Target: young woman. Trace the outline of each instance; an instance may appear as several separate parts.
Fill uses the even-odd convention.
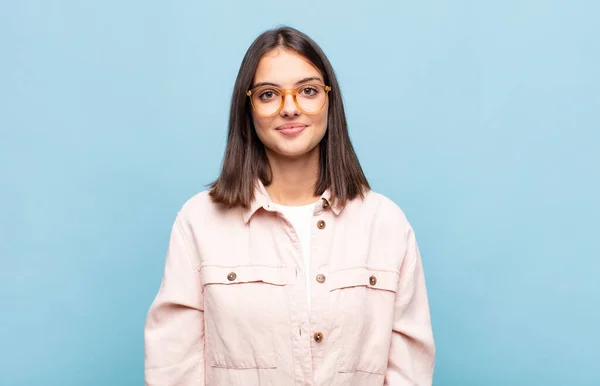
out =
[[[332,66],[318,45],[303,33],[288,27],[268,31],[259,36],[247,51],[236,80],[231,105],[228,138],[221,174],[208,190],[195,195],[180,209],[172,230],[162,284],[148,314],[145,330],[145,384],[163,386],[344,385],[431,385],[434,363],[434,346],[424,274],[415,235],[402,210],[388,198],[371,190],[350,141],[340,90]]]

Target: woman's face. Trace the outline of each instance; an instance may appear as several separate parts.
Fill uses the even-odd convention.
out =
[[[318,145],[324,136],[327,128],[328,100],[319,112],[308,114],[299,109],[295,104],[291,93],[285,93],[284,98],[284,105],[278,113],[272,116],[261,116],[252,108],[252,117],[258,137],[266,147],[267,154],[272,153],[281,156],[294,158],[308,155],[311,151],[318,149]],[[281,49],[275,49],[262,56],[256,71],[252,87],[260,83],[268,83],[282,89],[294,89],[305,84],[324,84],[323,75],[307,59],[293,52]],[[263,100],[267,100],[274,95],[267,90],[262,92]],[[310,95],[313,91],[306,89],[305,94]]]

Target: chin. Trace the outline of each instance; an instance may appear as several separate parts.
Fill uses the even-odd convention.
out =
[[[305,150],[301,151],[281,150],[282,151],[277,151],[277,155],[288,158],[298,158],[306,155],[310,152]]]
[[[306,156],[313,152],[316,146],[304,145],[306,146],[296,146],[292,147],[290,146],[277,148],[275,152],[276,153],[281,156],[291,158],[297,158],[301,157]]]

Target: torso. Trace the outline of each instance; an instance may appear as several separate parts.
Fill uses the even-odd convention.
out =
[[[343,384],[367,386],[382,384],[387,364],[398,275],[412,230],[403,213],[390,199],[371,191],[364,198],[352,200],[336,215],[332,207],[314,206],[310,218],[308,209],[300,209],[294,214],[288,210],[282,210],[292,226],[279,215],[277,206],[267,200],[245,223],[242,208],[226,209],[213,203],[206,192],[200,193],[185,204],[179,215],[187,239],[193,241],[192,252],[204,294],[204,313],[206,333],[206,382],[211,385],[242,385],[239,380],[244,379],[243,385],[272,385],[320,385]],[[377,285],[370,282],[370,277],[377,277]],[[241,370],[245,377],[238,378]]]

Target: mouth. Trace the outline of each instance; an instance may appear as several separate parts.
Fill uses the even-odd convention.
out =
[[[296,135],[302,132],[307,126],[307,125],[299,123],[288,123],[290,124],[285,124],[280,126],[276,128],[277,131],[285,135],[292,136],[292,135]]]

